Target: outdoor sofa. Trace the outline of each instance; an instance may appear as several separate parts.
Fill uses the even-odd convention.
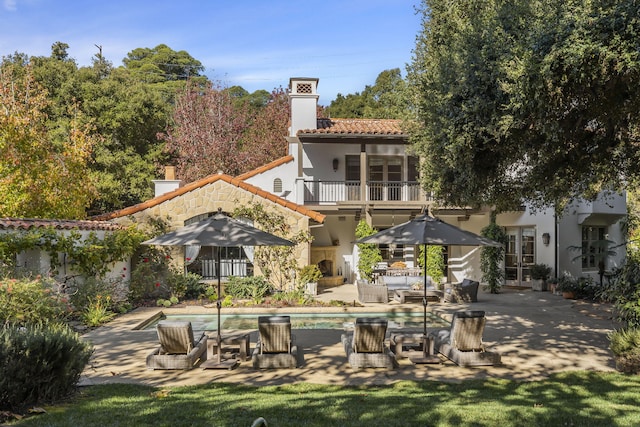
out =
[[[356,283],[358,299],[361,303],[387,303],[393,296],[397,290],[410,290],[414,288],[414,285],[424,285],[424,276],[378,276],[376,283],[368,283],[367,281],[359,280]],[[431,280],[428,276],[428,290]]]

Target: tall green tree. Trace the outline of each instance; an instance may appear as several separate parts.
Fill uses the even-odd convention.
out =
[[[424,0],[422,4],[423,28],[418,38],[409,72],[411,98],[417,112],[417,126],[412,132],[415,149],[426,160],[421,174],[425,187],[433,189],[439,198],[455,205],[493,204],[500,209],[516,206],[526,200],[538,206],[558,205],[580,195],[592,199],[601,189],[618,188],[638,180],[638,111],[640,93],[634,89],[640,82],[640,51],[638,47],[640,24],[640,3],[627,1],[493,0],[482,2],[464,1]]]
[[[377,77],[374,85],[367,85],[362,92],[346,95],[338,94],[335,100],[326,108],[326,112],[332,117],[341,118],[363,118],[396,119],[403,118],[407,112],[406,83],[402,76],[399,68],[381,71]]]
[[[0,217],[29,217],[78,219],[85,217],[85,211],[95,194],[91,180],[87,178],[89,161],[93,142],[79,112],[63,126],[57,127],[54,132],[49,128],[46,111],[50,108],[46,90],[35,81],[31,68],[18,68],[9,63],[4,63],[0,68],[0,194]]]

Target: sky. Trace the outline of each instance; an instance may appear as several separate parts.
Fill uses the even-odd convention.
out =
[[[53,43],[60,41],[69,44],[68,54],[81,66],[88,66],[101,45],[103,56],[115,66],[120,66],[127,53],[137,48],[152,48],[162,43],[177,51],[184,50],[203,64],[207,76],[224,87],[238,85],[250,92],[261,89],[287,88],[291,77],[319,77],[318,91],[321,105],[328,105],[340,93],[345,95],[362,91],[366,85],[373,85],[379,72],[399,67],[406,76],[406,65],[411,62],[416,37],[421,29],[421,17],[415,12],[420,0],[177,0],[0,0],[0,57],[18,52],[33,56],[50,56]]]

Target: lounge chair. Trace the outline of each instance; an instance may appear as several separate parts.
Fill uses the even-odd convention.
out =
[[[464,279],[462,282],[449,285],[445,285],[444,302],[478,302],[477,296],[479,288],[479,282],[469,279]]]
[[[393,369],[396,365],[394,353],[384,344],[388,324],[386,319],[378,318],[357,318],[354,326],[354,330],[353,334],[343,334],[341,338],[349,364],[355,369],[365,368],[369,367]]]
[[[484,311],[460,311],[454,313],[450,329],[443,329],[429,333],[429,337],[433,340],[435,350],[460,366],[476,366],[497,365],[501,363],[501,358],[500,353],[485,351],[482,341],[482,337],[486,320]]]
[[[258,369],[271,368],[294,368],[301,365],[304,359],[302,351],[295,343],[295,338],[291,332],[291,327],[290,316],[259,316],[258,321],[259,339],[252,355],[253,367]]]
[[[185,321],[160,321],[157,326],[157,332],[160,346],[147,356],[146,361],[146,365],[148,369],[178,369],[187,370],[192,369],[198,360],[203,361],[207,360],[207,337],[204,333],[195,340],[191,322]]]

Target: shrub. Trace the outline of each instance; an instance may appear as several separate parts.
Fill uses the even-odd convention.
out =
[[[111,297],[109,296],[103,297],[102,295],[98,295],[94,298],[89,300],[89,303],[82,313],[82,320],[85,325],[92,327],[99,326],[111,320],[116,315],[110,309]]]
[[[542,280],[546,281],[548,279],[551,272],[551,267],[545,264],[534,264],[529,267],[532,279],[537,280]]]
[[[617,369],[625,373],[630,373],[634,374],[640,372],[640,329],[634,328],[625,328],[609,333],[610,344],[610,348],[616,359],[616,365]]]
[[[185,273],[172,268],[170,268],[165,281],[165,284],[171,295],[179,299],[183,299],[189,290],[195,289],[202,278],[201,276],[194,273]]]
[[[640,260],[636,257],[628,257],[625,263],[620,269],[616,271],[613,279],[610,285],[605,286],[602,296],[605,300],[613,302],[617,316],[617,320],[630,327],[640,327]]]
[[[271,289],[270,285],[265,278],[261,276],[245,277],[235,277],[231,276],[225,287],[225,293],[235,298],[249,298],[255,301],[264,299]]]
[[[4,279],[0,280],[0,324],[13,324],[25,325],[31,323],[39,323],[60,322],[64,320],[70,312],[67,296],[56,291],[56,283],[52,280],[44,280],[40,278],[34,279]]]
[[[381,252],[377,244],[369,244],[359,243],[357,245],[359,250],[358,269],[361,279],[368,280],[368,281],[372,280],[374,267],[378,263],[382,261],[382,257]],[[356,226],[355,235],[356,239],[360,239],[374,234],[378,231],[370,226],[365,220],[361,220]]]
[[[98,298],[102,299],[102,304],[107,303],[107,308],[112,311],[125,312],[127,307],[126,294],[126,286],[121,279],[107,279],[87,278],[82,282],[74,283],[74,291],[69,296],[71,304],[76,311],[83,313],[91,309],[90,305]]]
[[[92,348],[67,326],[62,324],[39,325],[31,324],[26,326],[12,325],[4,325],[0,330],[0,368],[0,410],[17,410],[31,404],[58,400],[67,396],[73,391],[92,353]]]
[[[298,286],[302,288],[308,283],[313,283],[318,282],[319,279],[323,277],[321,272],[319,268],[316,264],[311,264],[303,267],[298,270],[297,278]]]

